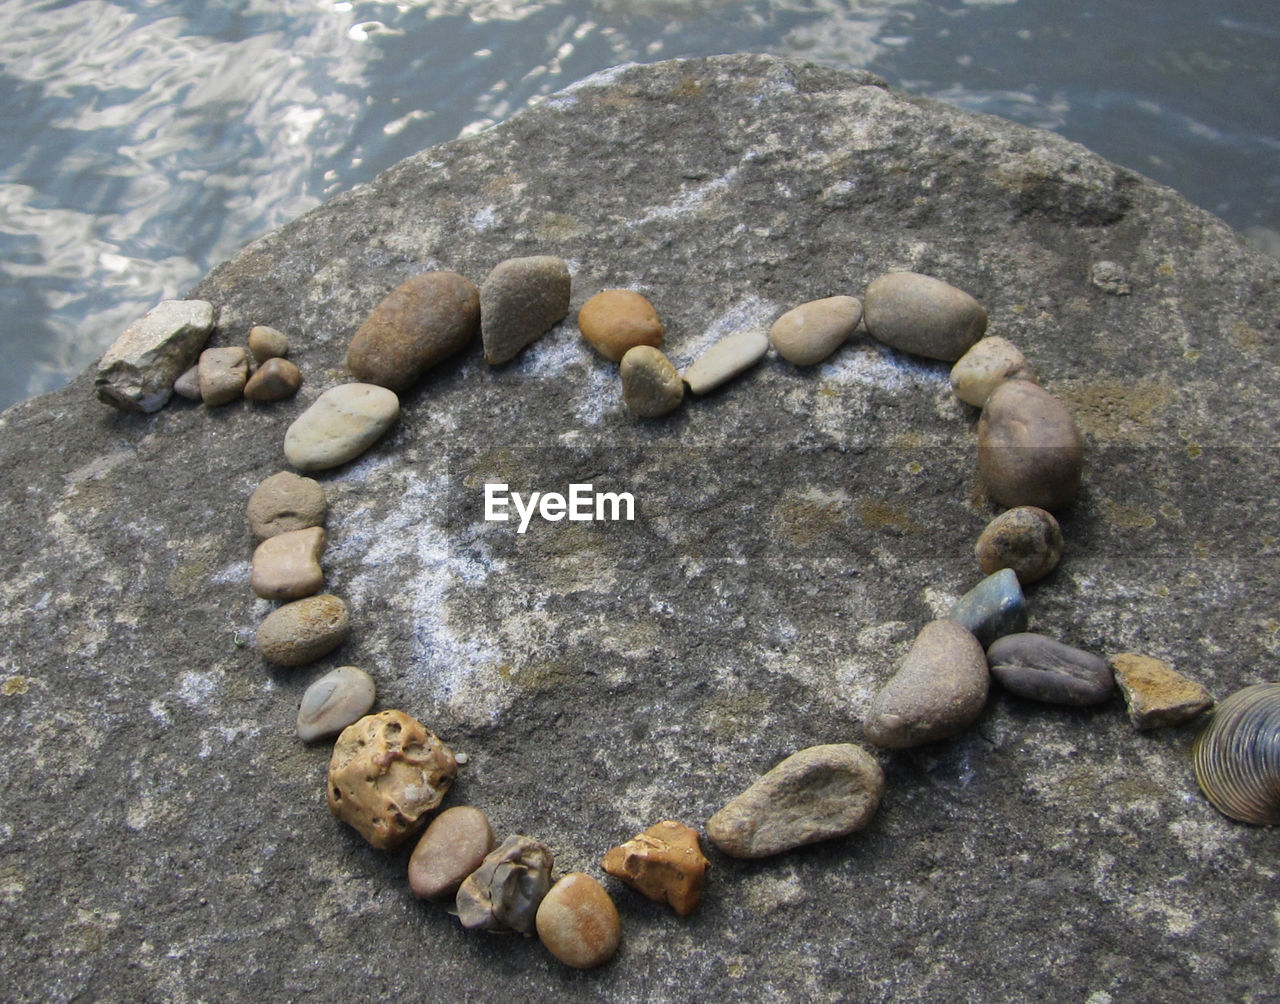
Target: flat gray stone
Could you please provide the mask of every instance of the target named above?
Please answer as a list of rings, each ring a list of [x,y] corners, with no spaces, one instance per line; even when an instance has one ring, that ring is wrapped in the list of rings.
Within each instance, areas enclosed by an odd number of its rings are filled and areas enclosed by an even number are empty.
[[[97,365],[94,388],[99,399],[124,411],[152,413],[163,407],[171,398],[174,382],[194,364],[215,323],[214,307],[209,302],[201,300],[165,300],[128,327],[107,351]]]

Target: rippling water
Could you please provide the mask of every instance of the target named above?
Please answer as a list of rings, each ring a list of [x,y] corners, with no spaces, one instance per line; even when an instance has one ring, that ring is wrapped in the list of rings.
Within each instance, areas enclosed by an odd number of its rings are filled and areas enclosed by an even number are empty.
[[[617,63],[734,51],[763,51],[871,70],[908,91],[1055,130],[1173,187],[1274,249],[1280,244],[1280,5],[1274,1],[1091,0],[774,0],[541,0],[401,0],[397,3],[264,0],[218,3],[105,0],[36,3],[0,0],[0,337],[8,362],[0,372],[0,406],[59,386],[98,356],[126,324],[159,299],[179,295],[246,242],[424,147],[488,126],[576,79]]]

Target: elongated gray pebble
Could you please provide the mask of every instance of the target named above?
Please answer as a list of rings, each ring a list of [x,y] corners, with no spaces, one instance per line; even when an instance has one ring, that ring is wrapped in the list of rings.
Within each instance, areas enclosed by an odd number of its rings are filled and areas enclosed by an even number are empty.
[[[507,362],[567,315],[571,297],[571,278],[566,261],[553,255],[506,259],[494,267],[480,288],[480,322],[484,356],[491,366]]]
[[[442,812],[430,823],[415,847],[408,864],[408,876],[411,889],[416,896],[430,900],[453,898],[466,877],[477,870],[494,847],[495,839],[489,820],[480,809],[470,806],[454,806]]]
[[[262,540],[283,532],[323,525],[327,514],[327,502],[322,488],[316,480],[285,471],[281,471],[267,478],[259,484],[252,494],[247,505],[247,515],[251,530],[258,539]]]
[[[214,307],[204,300],[165,300],[127,327],[98,362],[94,380],[95,394],[104,402],[125,411],[152,413],[163,407],[172,395],[174,382],[194,364],[215,323]]]
[[[266,661],[283,666],[298,666],[312,662],[336,648],[346,639],[350,625],[349,609],[341,598],[331,594],[323,594],[294,601],[281,606],[262,621],[257,630],[257,648]]]
[[[937,278],[913,272],[896,272],[879,277],[868,286],[864,298],[864,319],[868,331],[875,339],[897,350],[929,358],[953,362],[961,358],[985,333],[988,318],[985,309],[969,294]]]
[[[321,527],[317,526],[289,531],[271,536],[258,545],[252,559],[250,585],[255,594],[262,598],[274,600],[294,600],[317,593],[323,586],[323,574],[319,559],[327,544],[326,531]]]
[[[956,621],[970,631],[984,648],[1001,635],[1024,631],[1027,625],[1027,613],[1025,599],[1016,573],[1011,569],[1005,568],[987,576],[958,600],[948,615],[949,619]]]
[[[1114,688],[1113,673],[1106,661],[1091,653],[1065,644],[1038,633],[1016,633],[1000,638],[988,648],[987,657],[991,673],[1006,689],[1015,694],[1043,702],[1076,706],[1090,706],[1107,700]]]
[[[683,373],[683,378],[694,394],[704,394],[728,381],[758,363],[768,351],[769,341],[767,334],[756,331],[744,331],[725,337],[709,348]]]
[[[803,366],[814,365],[824,360],[852,336],[862,316],[862,304],[856,297],[841,295],[808,302],[785,313],[774,322],[769,335],[770,341],[780,356],[793,364]]]
[[[388,430],[399,414],[399,398],[392,390],[371,384],[351,383],[338,386],[324,392],[287,430],[283,449],[289,462],[301,471],[317,471],[336,467],[363,454]]]
[[[330,671],[313,682],[303,694],[297,716],[297,734],[302,741],[309,742],[337,735],[344,729],[369,713],[375,701],[376,691],[374,680],[368,673],[354,666],[343,666]]]

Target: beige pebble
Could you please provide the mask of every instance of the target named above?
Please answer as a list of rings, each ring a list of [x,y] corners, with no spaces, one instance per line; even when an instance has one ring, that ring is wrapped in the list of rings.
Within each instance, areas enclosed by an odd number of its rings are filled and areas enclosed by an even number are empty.
[[[610,848],[602,862],[603,869],[651,899],[669,905],[682,917],[694,912],[699,903],[705,883],[705,875],[709,862],[701,851],[698,833],[692,828],[673,820],[665,820],[656,824],[626,843]]]
[[[264,325],[257,325],[250,328],[247,339],[249,350],[255,362],[260,365],[270,358],[282,358],[288,355],[289,346],[287,336],[282,332],[272,327]]]
[[[971,295],[935,277],[912,272],[896,272],[879,277],[868,286],[864,298],[864,319],[868,332],[877,340],[897,350],[929,358],[955,362],[984,334],[987,324],[987,312]]]
[[[454,806],[439,814],[429,825],[415,847],[408,864],[408,876],[411,889],[416,896],[430,900],[454,898],[464,879],[478,869],[495,845],[495,839],[489,820],[480,809],[470,806]],[[464,757],[455,754],[455,760],[461,764]]]
[[[241,397],[248,378],[248,359],[245,350],[238,346],[205,349],[198,359],[198,379],[201,397],[205,405],[213,407],[224,405]]]
[[[272,357],[267,359],[249,379],[243,391],[245,399],[257,402],[272,402],[286,399],[296,393],[302,382],[301,372],[295,364],[288,360],[280,357]]]
[[[770,341],[780,356],[793,364],[803,366],[814,365],[824,360],[852,336],[862,316],[862,303],[855,297],[842,295],[808,302],[785,313],[774,322],[770,332]]]
[[[975,555],[983,571],[989,575],[1005,568],[1011,569],[1023,585],[1040,580],[1056,567],[1063,553],[1064,541],[1058,522],[1049,511],[1033,506],[1020,506],[1006,511],[992,520],[982,532],[975,544]]]
[[[769,341],[767,334],[756,331],[744,331],[725,337],[709,348],[683,373],[683,378],[694,394],[704,394],[721,385],[758,363],[768,351]]]
[[[638,292],[621,289],[608,289],[596,294],[587,300],[580,309],[577,321],[580,332],[589,344],[609,360],[617,362],[633,347],[642,345],[657,348],[663,344],[664,328],[651,302]]]
[[[624,402],[632,413],[643,418],[660,417],[676,409],[683,401],[684,383],[675,367],[659,349],[646,345],[639,345],[628,350],[621,360],[620,372]]]
[[[319,526],[283,532],[270,537],[258,545],[252,559],[251,588],[260,598],[275,600],[294,600],[317,593],[323,585],[323,574],[319,560],[327,544],[325,529]]]
[[[577,872],[567,874],[554,884],[543,899],[536,914],[536,930],[543,945],[562,963],[578,969],[596,968],[609,960],[617,950],[621,934],[620,918],[613,900],[598,881],[585,873]]]
[[[334,736],[367,714],[373,706],[376,696],[375,683],[369,674],[355,666],[345,666],[334,669],[314,681],[304,693],[299,706],[296,728],[299,737],[304,743]]]
[[[319,471],[339,466],[363,454],[391,427],[399,413],[399,398],[392,390],[372,384],[350,383],[334,387],[321,394],[309,408],[292,423],[285,435],[284,451],[288,461],[301,471]]]
[[[1056,513],[1073,502],[1083,472],[1083,440],[1069,412],[1057,398],[1037,385],[1022,379],[1001,382],[987,399],[978,426],[978,471],[984,488],[991,500],[1006,507],[1033,506]]]
[[[1132,725],[1140,730],[1176,725],[1192,720],[1214,706],[1214,698],[1203,686],[1175,671],[1171,666],[1159,659],[1132,653],[1124,653],[1112,657],[1109,661],[1117,683],[1124,696]]]
[[[257,648],[266,661],[283,666],[298,666],[312,662],[341,645],[349,633],[350,619],[347,604],[340,598],[331,594],[322,594],[290,602],[277,609],[261,622],[257,631]]]
[[[999,336],[981,338],[956,362],[950,373],[950,382],[957,399],[980,409],[998,384],[1009,379],[1020,379],[1038,383],[1037,378],[1024,356],[1013,343]]]
[[[267,478],[252,493],[247,506],[247,515],[251,530],[258,539],[262,540],[283,532],[323,525],[327,512],[327,504],[323,490],[318,481],[283,470]]]

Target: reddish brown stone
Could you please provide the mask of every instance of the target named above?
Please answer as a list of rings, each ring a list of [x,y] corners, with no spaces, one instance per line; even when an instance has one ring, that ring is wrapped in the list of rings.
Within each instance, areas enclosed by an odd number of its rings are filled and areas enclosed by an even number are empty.
[[[689,914],[698,906],[705,881],[705,873],[709,863],[701,851],[697,831],[676,821],[666,820],[654,825],[630,841],[608,850],[601,865],[606,872],[617,877],[655,901],[668,903],[681,917]]]

